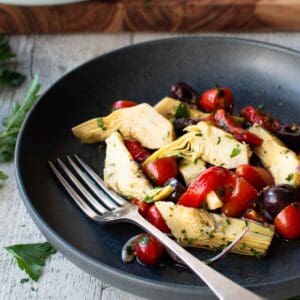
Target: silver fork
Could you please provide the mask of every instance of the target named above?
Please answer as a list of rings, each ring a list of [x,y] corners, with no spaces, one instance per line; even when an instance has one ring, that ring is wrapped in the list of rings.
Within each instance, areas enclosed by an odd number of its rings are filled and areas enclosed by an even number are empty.
[[[199,260],[173,240],[156,228],[139,214],[136,206],[125,200],[113,191],[107,188],[103,180],[81,159],[75,154],[75,160],[68,156],[67,159],[74,171],[72,172],[61,159],[57,159],[58,163],[66,176],[49,160],[49,164],[53,172],[69,194],[83,212],[92,220],[100,224],[104,224],[116,222],[128,222],[136,224],[152,235],[157,239],[192,270],[197,276],[203,280],[219,299],[224,299],[228,300],[235,299],[264,299],[237,284]],[[77,187],[74,190],[73,186]]]

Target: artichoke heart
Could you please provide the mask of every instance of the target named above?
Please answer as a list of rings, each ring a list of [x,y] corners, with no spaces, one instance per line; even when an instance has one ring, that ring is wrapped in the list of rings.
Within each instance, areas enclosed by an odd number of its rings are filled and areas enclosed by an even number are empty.
[[[288,184],[296,186],[300,186],[300,161],[295,152],[286,147],[278,138],[259,125],[255,124],[248,130],[260,137],[263,141],[261,146],[254,147],[254,151],[263,163],[264,167],[268,169],[273,176],[276,184]]]
[[[92,119],[87,121],[72,128],[73,134],[84,143],[94,143],[103,141],[116,131],[120,131],[123,137],[133,139],[138,141],[145,147],[151,149],[157,149],[168,144],[174,140],[175,136],[173,125],[148,104],[144,103],[132,107],[121,109],[115,111],[105,117]]]
[[[199,248],[203,248],[215,250],[222,249],[235,240],[245,229],[248,225],[249,230],[246,234],[236,245],[231,252],[247,255],[259,256],[264,256],[267,252],[275,232],[273,225],[264,225],[249,221],[233,218],[229,218],[225,216],[209,212],[203,209],[199,209],[187,207],[164,201],[154,203],[162,215],[173,235],[181,244],[188,246]]]
[[[170,195],[175,190],[170,186],[168,185],[164,187],[154,188],[153,187],[144,175],[139,167],[138,163],[134,161],[126,147],[119,132],[114,132],[106,140],[107,147],[106,148],[106,154],[104,172],[104,180],[107,186],[119,194],[129,199],[136,198],[140,200],[155,201],[163,199]]]
[[[174,117],[176,113],[176,111],[181,101],[170,97],[165,97],[159,101],[154,107],[155,110],[162,115],[167,118],[170,119]],[[189,112],[189,116],[192,118],[199,119],[208,117],[211,114],[202,112],[196,109],[191,108],[187,103],[186,106]]]
[[[182,157],[188,160],[193,161],[200,158],[204,161],[216,166],[222,166],[228,168],[235,168],[242,164],[248,164],[251,153],[249,146],[236,140],[232,135],[204,121],[202,121],[197,124],[185,128],[188,132],[173,142],[161,148],[152,154],[144,163],[144,164],[162,157]]]
[[[195,161],[191,161],[186,159],[182,159],[179,164],[179,170],[184,179],[185,182],[187,186],[203,171],[206,169],[206,165],[205,162],[200,159],[196,159]]]

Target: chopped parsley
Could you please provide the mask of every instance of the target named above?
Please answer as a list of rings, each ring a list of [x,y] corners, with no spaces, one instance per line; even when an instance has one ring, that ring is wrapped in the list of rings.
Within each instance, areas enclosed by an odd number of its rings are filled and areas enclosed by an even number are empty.
[[[285,179],[285,180],[290,181],[293,179],[294,174],[291,173],[289,174],[288,175]]]
[[[154,200],[153,201],[153,196],[146,195],[145,199],[144,197],[144,202],[148,203],[152,203]]]
[[[200,158],[199,157],[195,159],[193,163],[194,163],[195,166],[198,162]]]
[[[108,128],[104,125],[104,122],[103,118],[97,118],[97,124],[100,129],[104,131]]]
[[[231,135],[227,134],[224,136],[229,139],[233,139],[235,138]]]
[[[138,243],[142,245],[147,245],[149,241],[149,236],[145,235],[144,235],[138,239]]]
[[[126,251],[127,255],[132,255],[134,252],[134,247],[132,245],[128,245],[126,248]]]
[[[186,234],[186,230],[184,229],[182,229],[181,232],[182,234]]]
[[[177,118],[186,118],[190,116],[190,113],[188,107],[182,102],[181,101],[177,107],[174,117]]]
[[[241,148],[240,150],[239,145],[237,145],[237,147],[233,149],[230,155],[230,159],[231,158],[235,157],[241,153]]]
[[[217,145],[219,145],[221,141],[221,137],[219,136],[217,139]]]
[[[200,132],[199,132],[194,135],[201,137],[204,135]]]

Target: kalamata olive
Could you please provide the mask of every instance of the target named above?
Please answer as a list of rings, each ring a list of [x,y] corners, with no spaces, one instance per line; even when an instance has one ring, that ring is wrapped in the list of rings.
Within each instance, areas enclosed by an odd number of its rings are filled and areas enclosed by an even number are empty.
[[[281,140],[286,144],[292,148],[298,150],[299,150],[300,144],[300,126],[297,124],[285,124],[283,125],[282,125],[277,133],[277,135],[279,138]]]
[[[174,190],[165,200],[166,201],[171,201],[175,203],[178,201],[181,196],[185,193],[186,189],[177,179],[173,178],[172,178],[165,184],[171,186],[175,189]]]
[[[190,125],[193,125],[198,123],[198,120],[197,120],[190,118],[178,118],[180,119],[175,119],[173,122],[174,128],[177,136],[184,134],[184,133],[183,129]]]
[[[272,221],[277,215],[283,209],[289,204],[300,200],[300,194],[299,190],[290,185],[286,184],[281,185],[273,186],[264,191],[262,197],[262,211],[264,215],[268,220]]]
[[[195,91],[191,86],[184,82],[178,82],[174,84],[171,87],[169,95],[170,97],[186,102],[194,104],[197,102],[197,95]]]

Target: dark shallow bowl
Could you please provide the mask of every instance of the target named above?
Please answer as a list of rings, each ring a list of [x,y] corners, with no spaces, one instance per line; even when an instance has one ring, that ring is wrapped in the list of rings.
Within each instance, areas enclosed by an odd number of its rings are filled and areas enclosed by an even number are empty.
[[[247,104],[264,104],[266,109],[284,121],[299,121],[300,105],[300,56],[298,52],[268,44],[229,38],[197,38],[188,37],[156,41],[123,48],[97,58],[79,67],[62,78],[46,92],[32,110],[23,127],[18,141],[16,155],[16,174],[19,188],[28,211],[37,225],[49,241],[69,259],[84,270],[104,281],[135,294],[150,298],[161,299],[168,297],[174,299],[207,299],[213,297],[207,287],[191,272],[168,263],[163,267],[146,268],[136,263],[123,264],[120,257],[122,244],[134,234],[138,233],[140,229],[128,224],[118,224],[107,226],[99,226],[85,217],[54,179],[47,165],[47,161],[70,154],[77,153],[100,173],[103,167],[104,152],[99,151],[98,145],[82,145],[72,134],[69,128],[83,121],[109,112],[112,102],[118,99],[135,99],[141,102],[155,103],[168,93],[170,85],[177,80],[190,82],[200,92],[215,85],[228,86],[233,90],[237,109]],[[261,260],[250,257],[231,255],[215,264],[214,268],[240,284],[273,299],[281,299],[300,294],[300,243],[298,241],[273,246],[268,256]],[[193,251],[200,259],[213,254],[202,250]]]

